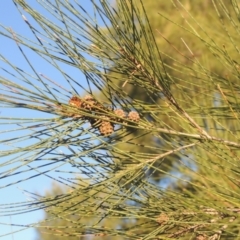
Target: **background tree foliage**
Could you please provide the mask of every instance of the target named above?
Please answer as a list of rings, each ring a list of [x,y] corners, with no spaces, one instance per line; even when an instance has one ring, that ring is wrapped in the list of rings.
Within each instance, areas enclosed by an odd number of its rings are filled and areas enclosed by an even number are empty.
[[[34,209],[45,208],[46,218],[37,227],[40,239],[90,239],[221,239],[240,239],[239,226],[239,147],[239,106],[238,102],[239,86],[239,33],[240,6],[236,0],[174,1],[159,1],[120,0],[111,5],[109,1],[92,2],[95,13],[104,24],[104,28],[82,8],[80,3],[67,1],[39,1],[63,26],[49,22],[40,12],[36,12],[26,1],[15,0],[16,6],[33,17],[43,30],[42,37],[48,41],[42,41],[38,38],[38,44],[34,44],[6,29],[2,34],[31,49],[47,60],[62,73],[68,85],[67,90],[37,75],[32,80],[41,84],[41,89],[30,82],[31,76],[21,72],[13,65],[13,70],[22,74],[22,79],[29,87],[23,87],[11,79],[2,79],[1,84],[9,90],[0,96],[1,104],[6,107],[19,107],[55,114],[47,119],[21,120],[21,127],[25,129],[35,129],[33,133],[18,138],[22,141],[31,138],[35,139],[36,143],[2,152],[2,157],[17,154],[19,160],[28,156],[28,165],[42,162],[49,165],[49,172],[53,171],[59,162],[74,168],[74,177],[71,181],[67,179],[61,181],[65,188],[55,185],[47,195],[35,197],[30,206]],[[57,62],[66,64],[81,70],[85,75],[90,87],[84,93],[93,95],[91,100],[80,95],[81,81],[70,78],[66,72],[62,72]],[[102,134],[101,127],[104,121],[109,127],[114,126],[114,133],[107,135]],[[140,122],[130,118],[129,112],[139,113]],[[36,36],[40,32],[25,18],[26,22]],[[126,112],[126,117],[119,117],[116,113],[115,109],[121,109]],[[28,170],[44,174],[37,166]],[[57,151],[61,146],[67,148],[64,153]],[[14,173],[9,170],[4,176],[10,176]],[[5,139],[2,144],[16,139]],[[73,95],[77,101],[72,105]]]

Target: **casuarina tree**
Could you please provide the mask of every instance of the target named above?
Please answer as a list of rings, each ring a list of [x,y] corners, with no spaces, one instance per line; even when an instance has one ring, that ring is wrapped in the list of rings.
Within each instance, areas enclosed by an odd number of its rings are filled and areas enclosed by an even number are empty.
[[[10,204],[1,211],[2,215],[18,214],[36,210],[45,209],[45,219],[41,222],[30,225],[38,230],[39,239],[227,239],[239,239],[239,156],[239,110],[238,103],[240,68],[238,61],[239,53],[239,34],[240,6],[236,0],[168,1],[116,0],[88,1],[92,9],[86,9],[80,1],[37,1],[42,8],[35,9],[32,1],[14,0],[15,5],[35,39],[29,39],[12,29],[2,26],[1,34],[15,43],[28,65],[27,69],[20,68],[2,55],[1,101],[1,107],[19,109],[29,112],[28,116],[3,116],[0,123],[5,127],[1,143],[3,147],[1,154],[1,179],[8,179],[5,188],[26,180],[37,182],[40,177],[50,178],[56,183],[50,191],[43,196],[37,193],[30,193],[31,201]],[[38,63],[30,59],[33,52],[49,65],[44,74],[38,72]],[[60,75],[56,80],[48,76],[53,69]]]

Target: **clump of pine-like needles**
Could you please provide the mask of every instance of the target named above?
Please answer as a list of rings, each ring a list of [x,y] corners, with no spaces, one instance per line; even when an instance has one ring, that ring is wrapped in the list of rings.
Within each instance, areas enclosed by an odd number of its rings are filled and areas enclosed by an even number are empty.
[[[213,31],[212,35],[201,24],[199,19],[193,17],[185,4],[178,0],[173,2],[184,22],[182,26],[167,16],[160,15],[176,26],[180,33],[194,38],[211,56],[211,62],[207,65],[205,59],[198,59],[192,46],[188,45],[187,39],[179,37],[180,47],[158,30],[153,28],[142,1],[117,0],[113,6],[108,0],[97,2],[88,0],[93,10],[91,14],[80,3],[61,0],[52,1],[44,0],[38,1],[40,8],[36,9],[24,0],[14,0],[15,5],[32,35],[33,39],[20,34],[9,28],[1,26],[0,34],[14,42],[27,64],[27,70],[20,68],[1,54],[0,106],[9,110],[12,115],[1,118],[2,131],[0,159],[1,179],[9,179],[4,188],[29,180],[36,181],[42,175],[68,187],[68,191],[52,196],[41,196],[32,194],[32,201],[1,206],[1,215],[8,215],[44,209],[49,217],[41,223],[29,225],[60,237],[118,237],[122,239],[190,239],[205,239],[230,238],[239,236],[239,160],[238,153],[240,148],[238,95],[240,90],[238,82],[240,74],[239,65],[235,57],[239,55],[239,4],[233,0],[229,9],[223,0],[212,2],[211,8],[215,10],[224,38]],[[39,65],[30,58],[29,49],[50,66],[44,73],[39,73]],[[48,75],[53,70],[59,74],[53,81]],[[157,33],[166,47],[160,49]],[[16,109],[28,113],[14,116]],[[222,67],[211,67],[214,62]],[[54,221],[58,221],[59,225],[53,225]],[[86,94],[85,98],[77,97]]]

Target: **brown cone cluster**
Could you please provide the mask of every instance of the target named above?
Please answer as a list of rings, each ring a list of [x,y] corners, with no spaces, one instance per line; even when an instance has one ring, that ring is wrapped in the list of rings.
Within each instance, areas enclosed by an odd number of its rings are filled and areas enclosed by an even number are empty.
[[[117,109],[113,110],[110,108],[106,107],[95,100],[91,95],[87,95],[82,100],[80,97],[74,96],[69,100],[69,105],[78,108],[88,111],[97,116],[102,116],[103,118],[101,119],[88,116],[81,116],[78,114],[71,114],[72,117],[78,117],[83,118],[89,121],[92,127],[96,128],[99,130],[100,134],[104,136],[108,136],[112,134],[114,131],[114,124],[113,122],[123,123],[125,120],[129,120],[134,122],[138,122],[140,119],[140,117],[138,113],[134,111],[129,112],[128,115],[121,109]],[[103,116],[107,113],[112,111],[113,112],[115,116],[111,117],[109,117]],[[70,116],[69,113],[68,116]]]

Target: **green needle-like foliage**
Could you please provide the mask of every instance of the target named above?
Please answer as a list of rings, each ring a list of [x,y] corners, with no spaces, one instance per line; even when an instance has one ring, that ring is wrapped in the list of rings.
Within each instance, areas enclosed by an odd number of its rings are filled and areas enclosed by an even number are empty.
[[[33,116],[22,118],[12,116],[0,119],[4,128],[0,155],[1,179],[9,179],[8,183],[1,188],[8,187],[26,180],[37,181],[40,176],[51,178],[66,187],[53,186],[53,193],[43,197],[32,193],[32,201],[1,206],[1,215],[19,214],[45,208],[46,217],[44,221],[30,225],[38,230],[42,239],[88,239],[240,239],[239,227],[240,223],[239,156],[240,143],[239,100],[240,66],[238,62],[240,33],[240,6],[237,0],[169,1],[118,0],[114,2],[106,0],[90,1],[93,11],[93,15],[84,9],[80,1],[48,0],[37,1],[43,8],[43,13],[33,8],[30,1],[14,0],[16,6],[36,40],[29,39],[2,25],[0,34],[15,42],[29,66],[30,72],[20,68],[1,55],[3,74],[0,79],[1,92],[0,103],[3,108],[26,109]],[[58,72],[62,80],[52,80],[43,74],[39,74],[34,63],[25,51],[31,50],[48,63],[50,68]],[[85,81],[64,70],[65,66],[84,74]]]

